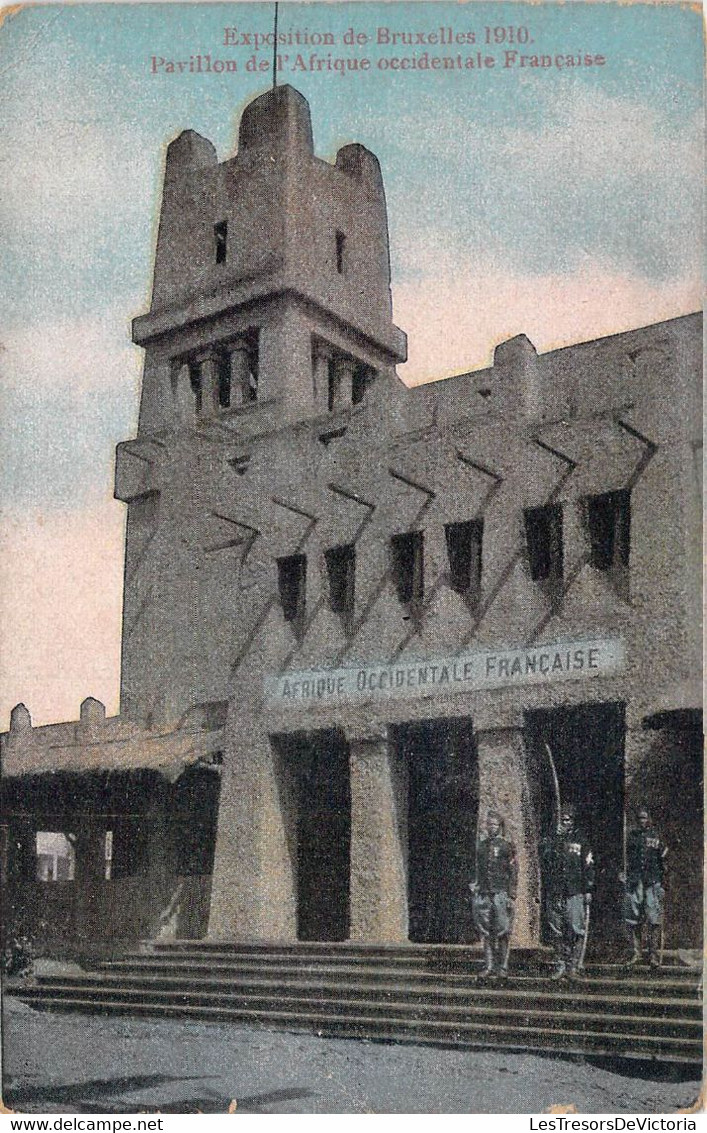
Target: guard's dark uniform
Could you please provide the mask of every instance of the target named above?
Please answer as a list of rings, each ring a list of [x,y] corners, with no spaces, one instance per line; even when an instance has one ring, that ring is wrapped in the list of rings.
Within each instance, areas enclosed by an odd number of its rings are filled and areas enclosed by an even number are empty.
[[[487,975],[495,971],[503,975],[507,971],[512,910],[516,895],[517,881],[517,865],[515,849],[512,842],[499,833],[483,835],[479,841],[476,864],[476,881],[473,887],[472,909],[475,925],[483,941]]]
[[[543,884],[546,920],[552,935],[558,966],[557,975],[563,975],[569,963],[570,971],[576,973],[580,966],[587,911],[585,897],[592,894],[595,877],[594,856],[587,840],[576,828],[568,831],[559,831],[544,841],[542,849]]]
[[[660,940],[664,911],[664,881],[666,860],[668,849],[661,836],[652,826],[633,828],[628,835],[626,849],[626,888],[624,906],[624,918],[632,936],[634,951],[633,962],[639,962],[642,952],[641,930],[644,923],[648,929],[648,946],[650,963],[656,966],[659,962]]]

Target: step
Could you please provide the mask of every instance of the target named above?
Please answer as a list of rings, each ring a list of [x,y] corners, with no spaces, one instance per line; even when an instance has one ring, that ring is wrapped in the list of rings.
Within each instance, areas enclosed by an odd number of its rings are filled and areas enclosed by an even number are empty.
[[[451,1045],[464,1048],[500,1048],[521,1051],[551,1051],[668,1061],[684,1063],[702,1063],[702,1039],[582,1030],[576,1028],[559,1031],[545,1027],[519,1028],[499,1023],[431,1021],[408,1018],[403,1021],[377,1018],[369,1014],[329,1017],[325,1020],[306,1012],[286,1011],[270,1011],[266,1014],[250,1009],[235,1009],[219,1006],[205,1008],[179,1004],[136,1004],[117,998],[107,998],[101,1002],[78,997],[70,1001],[48,997],[40,1005],[45,1009],[69,1010],[86,1013],[136,1014],[169,1018],[193,1018],[219,1022],[254,1023],[280,1029],[313,1031],[320,1034]]]
[[[458,964],[474,964],[482,960],[482,951],[479,945],[371,945],[346,942],[237,943],[231,942],[175,940],[171,941],[144,941],[139,950],[128,955],[158,955],[204,957],[212,958],[215,954],[227,958],[239,959],[260,957],[270,959],[295,957],[316,962],[324,957],[331,963],[371,960],[411,964],[417,963],[443,966],[447,963]],[[553,954],[549,948],[513,948],[512,956],[518,966],[526,967],[551,962]],[[699,976],[702,968],[674,962],[672,955],[665,955],[663,967],[673,972]],[[613,970],[615,963],[591,963],[587,966],[599,971],[603,969]]]
[[[520,977],[499,985],[486,982],[475,983],[467,981],[453,986],[416,982],[321,981],[303,976],[286,984],[277,979],[250,979],[239,976],[228,978],[143,974],[128,976],[107,972],[102,973],[56,977],[38,977],[37,990],[50,989],[59,982],[65,987],[99,991],[123,988],[148,995],[155,991],[182,993],[217,993],[223,995],[270,995],[275,1001],[292,998],[307,993],[320,999],[335,1000],[344,996],[361,999],[404,997],[411,1003],[492,1003],[501,1011],[505,1006],[546,1004],[547,1010],[570,1013],[603,1006],[618,1014],[633,1013],[661,1020],[668,1016],[679,1019],[701,1019],[702,1009],[698,999],[663,996],[657,999],[648,995],[598,993],[584,981],[561,987],[547,980],[539,990],[533,980],[529,989]]]
[[[418,981],[437,986],[469,986],[482,966],[478,963],[468,972],[432,972],[413,967],[370,965],[354,965],[350,968],[337,965],[303,963],[295,960],[285,963],[237,962],[196,962],[148,957],[136,957],[123,960],[102,962],[97,968],[98,972],[133,976],[140,974],[180,974],[194,978],[217,975],[226,979],[269,975],[283,983],[307,976],[328,979],[364,980],[369,982]],[[657,998],[665,994],[697,996],[697,979],[674,979],[672,973],[664,970],[657,974],[627,972],[624,967],[613,969],[612,975],[594,975],[589,968],[582,984],[609,993],[617,990],[638,991]],[[529,992],[534,987],[540,990],[548,983],[548,974],[526,974],[511,968],[512,982],[522,981]]]
[[[290,947],[246,948],[241,946],[230,948],[179,947],[163,945],[158,948],[128,953],[119,960],[103,961],[107,963],[124,961],[137,962],[150,959],[154,962],[220,964],[290,964],[318,966],[325,964],[330,967],[349,966],[375,966],[416,968],[432,972],[459,972],[470,971],[482,966],[483,960],[479,950],[459,945],[454,952],[446,947],[432,952],[410,948],[396,952],[371,948],[353,951],[349,945],[339,945],[336,952],[315,950],[298,944]],[[553,961],[550,953],[520,953],[515,949],[511,955],[511,967],[512,971],[537,972],[550,969]],[[674,979],[698,983],[702,977],[702,969],[682,965],[664,964],[660,970]],[[634,971],[625,963],[590,964],[585,967],[590,974],[613,978],[617,972]],[[643,974],[649,971],[648,966],[640,965],[637,970]]]
[[[502,982],[478,979],[482,961],[478,947],[426,945],[375,946],[344,943],[255,943],[169,941],[102,963],[84,973],[38,977],[36,983],[17,990],[22,1000],[40,1009],[128,1014],[247,1023],[352,1037],[465,1046],[604,1054],[692,1063],[700,1060],[702,1048],[701,970],[672,964],[657,972],[606,964],[590,965],[583,981],[559,985],[549,979],[550,955],[547,950],[513,950],[511,977]]]
[[[479,944],[366,944],[347,941],[337,942],[240,942],[208,940],[185,940],[143,941],[137,955],[154,954],[183,954],[195,957],[213,956],[217,952],[226,957],[287,957],[310,958],[314,961],[326,956],[332,963],[361,959],[387,960],[391,963],[403,962],[408,964],[421,963],[439,964],[450,963],[475,964],[483,958]],[[539,948],[513,948],[512,954],[517,966],[525,967],[551,962],[552,950],[544,946]],[[675,961],[676,953],[665,952],[663,967],[677,974],[700,978],[701,966],[692,966]],[[604,969],[610,971],[617,967],[615,963],[596,962],[586,965],[598,972]]]
[[[521,1027],[543,1022],[552,1030],[565,1029],[571,1023],[580,1031],[598,1029],[611,1034],[617,1027],[633,1034],[669,1035],[679,1033],[687,1038],[701,1035],[701,1019],[658,1018],[632,1014],[617,1014],[610,1010],[587,1010],[580,1012],[555,1012],[524,1006],[480,1004],[473,998],[462,1004],[420,1002],[410,1003],[408,999],[393,996],[378,1000],[350,998],[344,995],[329,1001],[310,995],[287,998],[287,1007],[310,1013],[319,1018],[365,1010],[369,1015],[404,1022],[411,1018],[456,1020],[463,1024],[470,1020],[502,1018],[504,1022]],[[282,999],[277,997],[201,991],[184,991],[176,995],[173,991],[153,988],[147,997],[142,989],[87,987],[57,982],[49,987],[36,989],[27,999],[41,1000],[48,996],[54,999],[71,999],[78,995],[85,999],[88,995],[96,1004],[115,996],[140,1007],[172,1002],[178,997],[182,1004],[207,1009],[214,1006],[227,1006],[235,1010],[247,1009],[269,1014],[283,1006]]]

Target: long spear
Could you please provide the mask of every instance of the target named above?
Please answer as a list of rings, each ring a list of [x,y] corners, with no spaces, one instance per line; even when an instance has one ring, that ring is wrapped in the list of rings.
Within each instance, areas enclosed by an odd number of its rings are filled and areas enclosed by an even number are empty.
[[[555,829],[559,829],[560,819],[561,803],[559,783],[556,767],[549,744],[544,741],[544,747],[546,751],[551,771],[554,789],[555,811]]]
[[[561,806],[559,782],[556,768],[551,749],[548,743],[544,741],[543,745],[545,749],[550,767],[554,790],[555,815],[554,832],[559,831],[561,813]],[[552,851],[554,859],[554,844]]]

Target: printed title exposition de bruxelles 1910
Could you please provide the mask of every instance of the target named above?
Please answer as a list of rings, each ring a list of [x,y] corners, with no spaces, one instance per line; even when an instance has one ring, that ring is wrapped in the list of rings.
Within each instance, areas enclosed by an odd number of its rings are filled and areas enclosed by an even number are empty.
[[[150,55],[149,72],[155,75],[207,74],[271,71],[273,50],[278,74],[296,74],[328,71],[344,75],[371,71],[510,70],[549,71],[606,65],[607,56],[586,45],[568,45],[568,50],[548,52],[536,44],[532,29],[525,25],[500,25],[458,29],[445,24],[432,30],[395,30],[381,25],[370,31],[351,27],[341,34],[301,28],[292,28],[276,33],[228,27],[223,29],[222,46],[242,50],[240,57],[219,58],[209,52],[190,55],[187,59],[173,59],[158,55]],[[360,53],[369,47],[376,51],[376,57]],[[437,48],[445,48],[449,53],[435,54]],[[455,49],[477,47],[469,53]],[[411,48],[411,53],[398,54]]]

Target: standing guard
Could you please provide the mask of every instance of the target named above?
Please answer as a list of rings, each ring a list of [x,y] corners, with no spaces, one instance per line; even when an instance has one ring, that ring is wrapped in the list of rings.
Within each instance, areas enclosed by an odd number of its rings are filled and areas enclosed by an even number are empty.
[[[582,973],[589,926],[589,916],[595,873],[593,853],[586,839],[575,827],[575,808],[569,804],[560,808],[560,818],[556,833],[543,841],[542,852],[543,881],[546,919],[552,936],[556,965],[552,978],[579,977]]]
[[[625,882],[624,917],[634,952],[628,963],[633,965],[641,963],[645,944],[643,940],[643,927],[647,928],[647,950],[650,967],[660,967],[661,960],[664,905],[664,893],[665,861],[668,849],[662,838],[653,826],[649,811],[644,805],[637,810],[637,826],[629,831],[626,847],[626,874],[622,878]]]
[[[487,813],[486,832],[478,842],[476,860],[476,879],[471,883],[473,920],[483,942],[485,966],[481,973],[482,977],[507,976],[517,884],[517,864],[514,844],[503,835],[503,820],[499,812],[491,810]]]

